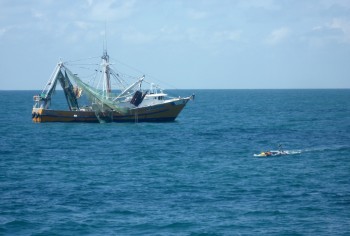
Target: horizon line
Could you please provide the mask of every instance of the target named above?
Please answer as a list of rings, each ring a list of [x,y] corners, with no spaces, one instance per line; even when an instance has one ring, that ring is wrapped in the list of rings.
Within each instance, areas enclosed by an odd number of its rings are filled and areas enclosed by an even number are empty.
[[[163,90],[346,90],[350,89],[350,87],[343,88],[339,88],[336,87],[332,88],[166,88]],[[42,89],[0,89],[0,91],[42,91]],[[63,89],[59,88],[61,89],[56,89],[56,91],[63,91]]]

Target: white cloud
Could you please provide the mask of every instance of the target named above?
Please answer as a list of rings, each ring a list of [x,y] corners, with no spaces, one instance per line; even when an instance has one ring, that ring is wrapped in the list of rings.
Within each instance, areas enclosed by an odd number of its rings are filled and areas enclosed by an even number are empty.
[[[269,34],[265,41],[267,44],[274,45],[282,42],[283,41],[290,35],[291,31],[290,29],[286,27],[282,27],[274,30]]]
[[[350,8],[350,1],[348,0],[322,0],[322,2],[321,3],[328,8],[332,7],[333,6],[339,6],[343,8]]]
[[[88,2],[90,11],[90,17],[92,17],[92,20],[105,21],[110,21],[117,20],[129,17],[134,11],[135,1],[133,0],[115,1],[117,0],[108,0],[104,1],[95,1],[97,2],[90,1]]]
[[[93,25],[87,22],[83,21],[75,21],[74,23],[78,28],[82,30],[86,30],[92,28],[93,26]]]
[[[185,29],[178,26],[164,26],[158,30],[148,31],[149,32],[141,31],[134,29],[130,30],[126,30],[120,33],[123,41],[134,44],[144,44],[164,42],[171,42],[182,43],[186,42],[195,44],[201,47],[207,48],[227,42],[239,41],[241,37],[241,30],[228,30],[216,31],[204,30],[199,28],[193,27]]]
[[[126,32],[122,33],[121,37],[122,39],[123,40],[130,43],[138,44],[142,44],[149,43],[154,41],[159,37],[155,34],[151,33],[146,33],[134,31],[132,32]]]
[[[188,10],[187,14],[189,17],[190,18],[196,20],[198,20],[206,18],[208,16],[207,12],[203,11],[193,10],[195,9],[191,9],[189,10]]]
[[[88,5],[88,6],[92,6],[93,2],[93,0],[86,0],[86,1]]]
[[[6,35],[4,34],[9,30],[5,28],[1,28],[0,31],[0,38],[4,36],[2,35]]]
[[[276,4],[274,0],[240,0],[238,4],[240,7],[247,8],[262,8],[268,10],[279,10],[280,8],[280,6]]]
[[[340,30],[342,33],[342,37],[339,39],[342,41],[350,43],[350,21],[345,20],[336,18],[332,20],[328,25],[329,28],[332,29]]]
[[[0,28],[0,37],[2,37],[9,31],[10,27],[3,27],[5,28]]]
[[[31,12],[32,12],[32,16],[37,19],[40,20],[44,19],[45,18],[45,14],[42,12],[35,9],[32,9]]]
[[[336,42],[337,43],[350,43],[350,21],[348,20],[343,19],[339,18],[334,18],[327,23],[313,27],[309,33],[305,35],[302,39],[308,42],[313,46],[323,46],[323,45]]]
[[[174,25],[176,26],[164,26],[160,29],[159,34],[161,35],[158,37],[164,41],[173,42],[178,42],[184,40],[186,36],[185,35],[178,25]]]
[[[235,41],[239,40],[241,35],[241,31],[231,31],[225,30],[227,31],[219,31],[214,33],[213,36],[214,41],[218,42],[227,41]]]
[[[3,36],[13,34],[13,32],[15,32],[17,30],[22,29],[19,26],[15,25],[10,25],[0,28],[0,38],[5,37]]]

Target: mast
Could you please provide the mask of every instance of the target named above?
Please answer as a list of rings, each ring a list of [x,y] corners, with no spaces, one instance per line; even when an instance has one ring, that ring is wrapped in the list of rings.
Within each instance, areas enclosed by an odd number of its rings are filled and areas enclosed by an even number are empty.
[[[106,97],[108,98],[110,93],[111,93],[111,85],[110,78],[109,55],[107,54],[107,50],[104,50],[103,56],[101,57],[103,60],[102,64],[103,68],[104,84],[103,88],[106,93]]]

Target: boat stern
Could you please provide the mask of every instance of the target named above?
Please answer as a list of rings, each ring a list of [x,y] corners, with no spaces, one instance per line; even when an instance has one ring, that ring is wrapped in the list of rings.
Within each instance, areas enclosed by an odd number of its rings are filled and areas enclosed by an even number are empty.
[[[32,110],[32,121],[36,123],[38,123],[42,122],[41,120],[43,112],[43,108],[35,108],[35,106]]]

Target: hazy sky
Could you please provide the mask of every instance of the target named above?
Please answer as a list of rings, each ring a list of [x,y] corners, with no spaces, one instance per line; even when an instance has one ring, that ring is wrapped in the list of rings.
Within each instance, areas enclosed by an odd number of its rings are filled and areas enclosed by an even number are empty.
[[[235,89],[240,88],[350,88],[350,0],[179,0],[39,0],[0,0],[0,89],[43,89],[56,64],[61,57],[64,61],[102,55],[105,24],[107,21],[107,37],[108,51],[111,57],[134,67],[177,88]]]

